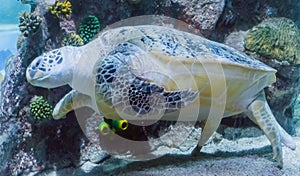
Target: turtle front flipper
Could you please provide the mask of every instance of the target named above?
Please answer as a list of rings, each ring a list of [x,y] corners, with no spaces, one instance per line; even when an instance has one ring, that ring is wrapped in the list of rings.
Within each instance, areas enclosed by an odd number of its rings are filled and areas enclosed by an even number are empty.
[[[72,90],[61,99],[56,105],[54,109],[52,114],[54,119],[60,119],[64,117],[67,113],[75,109],[86,106],[91,107],[92,105],[92,101],[90,96],[83,94],[75,90]]]
[[[158,120],[163,118],[170,113],[179,110],[179,109],[188,105],[193,102],[197,99],[199,95],[198,91],[184,90],[168,91],[152,82],[150,82],[141,78],[137,77],[130,79],[131,76],[128,74],[115,79],[112,86],[112,105],[114,108],[123,119],[140,120]],[[171,115],[171,119],[176,121],[178,117]]]
[[[273,158],[274,160],[275,158],[278,163],[278,167],[282,168],[283,166],[282,149],[281,142],[282,142],[287,146],[293,149],[295,148],[295,144],[290,136],[280,127],[271,111],[270,107],[268,106],[267,102],[263,93],[261,93],[261,95],[251,103],[248,107],[248,112],[246,112],[250,119],[260,127],[264,132],[267,137],[271,143],[273,150]]]

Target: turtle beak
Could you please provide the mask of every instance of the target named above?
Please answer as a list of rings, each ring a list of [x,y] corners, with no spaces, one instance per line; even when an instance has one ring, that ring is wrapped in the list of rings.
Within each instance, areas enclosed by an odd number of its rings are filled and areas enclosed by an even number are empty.
[[[27,67],[26,73],[26,77],[28,82],[33,83],[34,83],[34,81],[40,78],[44,77],[44,76],[43,72],[40,71],[36,69],[28,68]]]

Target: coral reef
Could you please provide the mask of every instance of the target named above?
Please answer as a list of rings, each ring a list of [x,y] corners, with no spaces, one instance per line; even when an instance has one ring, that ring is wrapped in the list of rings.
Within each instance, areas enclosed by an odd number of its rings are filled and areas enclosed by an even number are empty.
[[[79,35],[72,33],[71,33],[67,35],[62,41],[61,45],[64,46],[82,46],[84,43],[82,39]]]
[[[279,61],[286,61],[291,64],[300,63],[300,36],[299,31],[296,24],[292,20],[282,17],[280,18],[270,18],[265,20],[256,26],[251,29],[248,33],[245,40],[245,48],[250,51],[255,52],[262,56],[266,57],[270,59],[275,59]]]
[[[100,30],[100,23],[97,17],[95,16],[88,16],[88,17],[84,19],[79,28],[78,32],[79,36],[83,39],[84,44],[88,43]]]
[[[36,32],[42,21],[42,18],[37,15],[34,13],[28,13],[24,11],[19,17],[19,23],[20,21],[19,28],[21,32],[22,32],[25,37],[28,37],[29,34]]]
[[[72,13],[72,11],[71,6],[72,6],[70,1],[64,0],[65,1],[56,0],[54,5],[49,6],[49,9],[50,13],[54,15],[59,18],[65,18],[69,17]]]
[[[53,107],[42,97],[44,96],[38,96],[37,98],[36,96],[30,105],[30,112],[33,117],[38,120],[42,119],[46,119],[51,117],[53,109]]]
[[[257,24],[266,17],[283,16],[288,17],[299,24],[299,6],[294,1],[268,0],[264,1],[254,0],[247,1],[237,0],[178,0],[148,1],[140,0],[139,4],[129,3],[135,0],[85,0],[71,1],[70,12],[68,17],[62,13],[55,12],[54,0],[49,1],[35,0],[21,0],[31,5],[31,10],[44,19],[36,33],[27,37],[21,37],[18,52],[7,63],[6,75],[2,83],[0,111],[0,175],[110,175],[119,173],[132,176],[132,171],[149,169],[153,171],[137,171],[136,175],[150,174],[154,175],[165,174],[189,174],[202,173],[208,175],[222,173],[230,175],[236,175],[241,174],[240,163],[245,169],[244,174],[252,175],[256,173],[274,173],[274,175],[299,175],[297,155],[287,150],[285,165],[283,170],[274,167],[270,160],[263,157],[270,154],[269,145],[265,138],[260,138],[267,144],[263,146],[251,144],[261,141],[251,136],[242,136],[241,141],[229,141],[225,138],[232,138],[231,133],[236,137],[239,133],[249,135],[252,131],[240,132],[240,127],[245,128],[245,118],[227,118],[232,120],[224,125],[231,124],[238,128],[227,133],[229,127],[224,127],[225,135],[221,142],[213,148],[210,144],[205,148],[218,150],[220,157],[216,160],[215,155],[203,160],[197,157],[191,161],[189,156],[182,155],[188,153],[188,146],[195,146],[198,132],[194,134],[168,157],[146,162],[135,162],[131,164],[122,159],[117,159],[106,152],[103,147],[89,142],[77,121],[73,112],[67,114],[68,118],[57,121],[53,120],[43,123],[36,123],[31,117],[29,109],[31,97],[37,94],[46,97],[50,104],[55,104],[71,89],[67,86],[54,89],[45,89],[31,86],[25,79],[26,67],[31,60],[44,52],[60,47],[62,39],[69,33],[77,33],[82,20],[90,15],[98,16],[102,28],[120,20],[139,15],[166,15],[187,22],[190,26],[194,27],[204,36],[214,40],[223,42],[223,37],[233,31],[246,30]],[[268,89],[274,89],[267,97],[273,112],[277,119],[284,128],[292,132],[294,124],[290,123],[294,117],[293,113],[294,99],[299,92],[299,77],[300,69],[295,66],[282,66],[275,60],[265,59],[269,62],[277,62],[277,84]],[[142,128],[129,126],[124,137],[135,141],[148,140],[149,137],[154,138],[170,127],[169,123],[175,124],[175,122],[159,121],[153,125]],[[102,118],[89,118],[86,129],[93,137],[101,142],[98,126]],[[160,146],[162,150],[168,152],[174,148],[170,142],[170,134],[165,139],[167,141]],[[118,144],[122,150],[127,150],[131,152],[137,149]],[[228,43],[237,44],[239,48],[243,48],[242,42],[237,43],[236,40]],[[176,134],[183,132],[187,129],[175,130]],[[229,149],[221,151],[222,144]],[[237,151],[231,149],[236,149],[240,146],[244,148]],[[61,3],[69,1],[59,0],[56,4]],[[232,6],[223,4],[231,2]],[[50,4],[52,9],[53,15],[49,9]],[[291,165],[296,169],[290,170]],[[35,9],[31,4],[36,4]],[[299,146],[299,138],[296,142]],[[111,145],[105,147],[110,149]],[[246,138],[248,142],[243,142]],[[219,18],[223,15],[224,19]]]

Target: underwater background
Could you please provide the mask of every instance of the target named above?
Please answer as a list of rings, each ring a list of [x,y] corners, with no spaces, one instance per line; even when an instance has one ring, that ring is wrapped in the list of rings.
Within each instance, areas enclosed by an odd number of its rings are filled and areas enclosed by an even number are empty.
[[[19,36],[21,32],[20,32],[18,27],[19,21],[18,17],[21,12],[24,11],[29,11],[31,6],[22,4],[18,1],[9,1],[1,0],[0,2],[2,10],[0,12],[1,19],[0,20],[0,40],[1,38],[0,47],[0,72],[3,76],[4,74],[4,70],[5,62],[8,57],[13,54],[16,54],[17,50],[17,46],[16,45],[18,37]]]
[[[109,153],[111,139],[98,137],[109,144],[95,145],[100,139],[90,139],[89,135],[99,135],[98,125],[102,119],[88,109],[84,109],[84,114],[90,115],[84,122],[76,118],[76,112],[71,112],[67,114],[65,119],[54,120],[51,115],[56,103],[67,93],[72,89],[68,86],[50,89],[33,86],[27,82],[25,75],[27,67],[34,58],[50,50],[64,46],[82,46],[87,44],[95,38],[97,34],[111,25],[131,17],[146,15],[160,15],[170,17],[185,23],[197,34],[214,41],[220,42],[242,51],[278,70],[276,83],[265,89],[267,100],[278,122],[288,133],[292,135],[298,147],[300,143],[300,64],[300,0],[247,0],[146,0],[19,0],[0,0],[0,79],[1,83],[0,110],[0,175],[255,175],[300,175],[300,146],[294,152],[284,146],[284,168],[279,170],[272,161],[272,151],[268,141],[261,131],[244,115],[237,115],[223,120],[217,131],[203,148],[201,156],[192,158],[188,155],[197,143],[200,133],[200,124],[187,124],[183,123],[176,126],[176,122],[160,121],[150,126],[140,128],[134,126],[125,133],[120,132],[120,136],[129,139],[139,141],[148,141],[166,134],[166,139],[152,144],[151,153],[155,159],[147,161],[134,161]],[[120,143],[116,150],[121,153],[135,153],[135,149]],[[190,134],[181,145],[173,145],[178,140],[176,136],[181,133]],[[166,21],[166,25],[172,25],[176,26],[177,22]],[[175,129],[178,134],[172,134],[170,129]],[[276,43],[284,43],[278,49]],[[146,145],[142,150],[149,150]],[[144,21],[136,24],[143,24],[148,22]]]

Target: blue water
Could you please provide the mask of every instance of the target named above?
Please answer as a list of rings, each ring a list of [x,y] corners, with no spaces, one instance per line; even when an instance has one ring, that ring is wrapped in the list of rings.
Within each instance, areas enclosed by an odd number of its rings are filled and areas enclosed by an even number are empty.
[[[4,65],[5,61],[9,55],[16,53],[17,50],[16,45],[18,37],[20,33],[18,27],[19,20],[18,19],[19,14],[23,11],[29,11],[30,9],[29,5],[23,5],[20,1],[14,0],[0,0],[0,8],[1,6],[0,15],[0,66],[0,70],[4,69]]]
[[[29,5],[23,5],[20,1],[14,0],[0,0],[0,4],[1,9],[0,14],[0,24],[18,24],[18,14],[24,10],[29,11]]]

